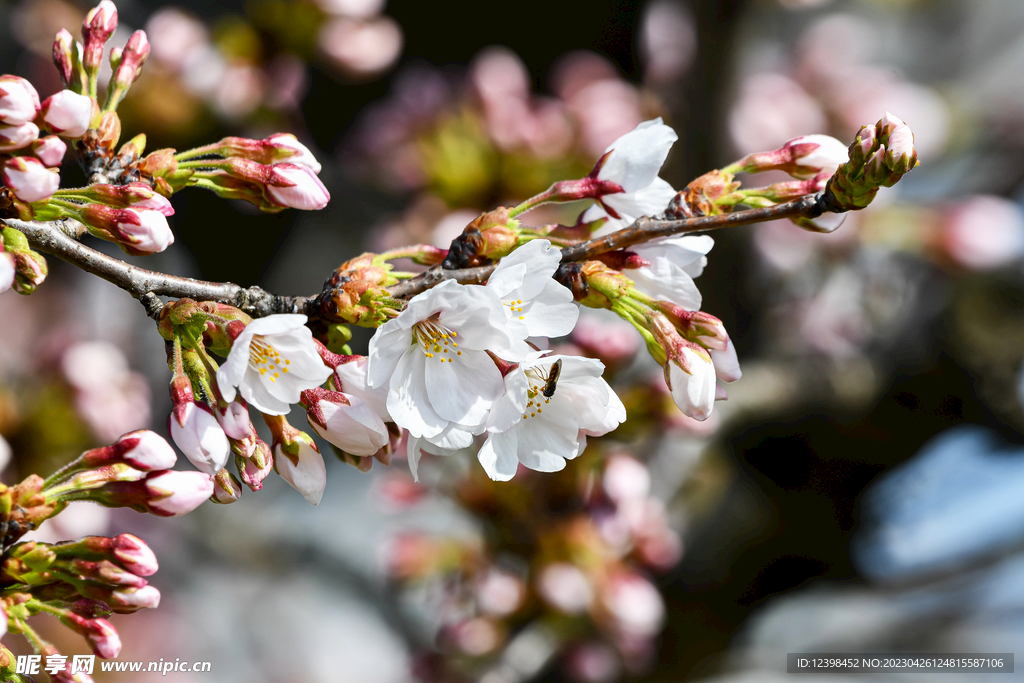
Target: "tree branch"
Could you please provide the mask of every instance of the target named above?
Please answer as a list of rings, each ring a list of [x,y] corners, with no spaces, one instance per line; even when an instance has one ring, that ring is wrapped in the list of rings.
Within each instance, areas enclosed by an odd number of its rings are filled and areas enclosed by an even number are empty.
[[[75,221],[33,222],[2,218],[3,223],[22,232],[35,249],[57,257],[121,288],[142,303],[150,316],[156,319],[163,305],[159,295],[230,304],[256,318],[278,313],[303,313],[317,318],[316,304],[319,296],[299,297],[273,295],[256,286],[247,288],[231,283],[220,283],[175,276],[134,266],[85,246],[77,241],[85,229]],[[642,216],[629,227],[608,235],[565,247],[562,251],[562,262],[581,261],[594,258],[604,253],[662,237],[795,217],[816,218],[829,209],[827,195],[818,194],[769,207],[735,212],[729,214],[676,220],[661,220]],[[453,279],[465,284],[479,284],[485,282],[495,268],[495,263],[471,268],[446,270],[437,265],[415,277],[392,286],[388,290],[395,298],[408,298],[431,288],[444,280]]]
[[[225,303],[235,306],[256,318],[276,313],[303,313],[308,297],[292,297],[272,295],[258,287],[243,288],[233,283],[217,283],[175,276],[138,267],[99,252],[76,241],[72,236],[78,233],[72,221],[32,222],[4,218],[5,224],[22,232],[34,248],[41,252],[54,256],[116,285],[144,304],[151,317],[156,317],[162,304],[157,295]]]
[[[795,200],[765,208],[752,209],[721,215],[675,220],[660,220],[642,216],[628,227],[608,235],[562,248],[562,263],[592,259],[604,253],[627,247],[657,238],[756,223],[784,218],[817,218],[828,209],[826,194],[804,196]],[[401,282],[389,288],[390,293],[397,298],[410,297],[429,289],[446,279],[453,279],[466,284],[477,284],[486,281],[497,264],[454,270],[447,270],[434,266],[417,277]]]

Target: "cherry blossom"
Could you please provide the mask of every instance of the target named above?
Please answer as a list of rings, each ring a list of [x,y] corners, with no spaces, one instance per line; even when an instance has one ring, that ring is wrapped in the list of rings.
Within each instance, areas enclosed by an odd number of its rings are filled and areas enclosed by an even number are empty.
[[[331,369],[324,365],[313,343],[311,331],[305,326],[307,316],[295,314],[276,314],[250,322],[234,341],[228,359],[217,372],[217,381],[222,397],[230,403],[239,392],[246,402],[267,415],[283,415],[290,411],[290,405],[298,402],[303,391],[319,386],[331,375]]]

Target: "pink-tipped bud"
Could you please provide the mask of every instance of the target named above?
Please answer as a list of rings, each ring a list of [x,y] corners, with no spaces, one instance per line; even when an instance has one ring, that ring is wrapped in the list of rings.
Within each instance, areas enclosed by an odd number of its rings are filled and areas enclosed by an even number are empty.
[[[123,435],[112,445],[87,452],[82,457],[83,463],[90,467],[96,467],[124,463],[139,471],[145,472],[170,469],[176,464],[177,456],[165,439],[150,430],[138,430]]]
[[[5,75],[0,77],[0,123],[8,125],[18,125],[30,122],[34,119],[41,106],[38,94],[34,87],[26,80],[17,76]]]
[[[144,481],[147,493],[150,497],[147,503],[150,512],[162,516],[176,516],[185,514],[197,508],[213,494],[213,481],[211,477],[200,472],[191,472],[170,470],[162,473],[151,473]]]
[[[175,241],[164,214],[156,210],[132,208],[120,209],[98,204],[88,204],[81,210],[82,220],[94,236],[116,243],[127,253],[135,255],[147,255],[163,251]]]
[[[280,162],[285,161],[290,164],[307,167],[318,175],[322,169],[322,167],[310,150],[293,135],[288,133],[276,133],[262,141],[273,150],[274,162]]]
[[[158,563],[155,554],[143,540],[131,534],[121,534],[112,539],[113,554],[125,569],[139,576],[150,576],[158,572]]]
[[[274,468],[274,459],[269,445],[257,438],[252,454],[248,457],[236,454],[235,463],[243,481],[253,492],[262,489],[262,483]]]
[[[93,100],[89,97],[65,89],[46,99],[42,104],[40,112],[40,119],[47,130],[66,138],[76,139],[81,137],[89,129],[93,112]]]
[[[144,31],[139,30],[134,32],[121,52],[119,62],[115,70],[112,82],[112,87],[123,89],[129,88],[139,76],[143,65],[150,52],[150,44]]]
[[[102,0],[99,4],[88,12],[83,22],[82,35],[85,44],[83,58],[83,64],[88,71],[97,71],[101,64],[105,44],[116,29],[118,22],[118,16],[115,4],[109,0]]]
[[[242,493],[241,484],[235,476],[225,468],[218,472],[214,478],[214,488],[211,501],[218,504],[229,504],[240,500]]]
[[[76,48],[75,40],[67,29],[61,29],[56,35],[52,50],[52,55],[53,61],[58,71],[64,87],[68,87],[72,84],[73,72],[73,52]]]
[[[122,644],[118,633],[111,623],[105,619],[94,619],[89,621],[89,630],[85,635],[93,652],[99,657],[105,659],[112,659],[117,657],[121,650]]]
[[[271,165],[272,172],[265,185],[267,198],[277,205],[303,210],[319,210],[324,208],[330,200],[330,193],[311,168],[287,163]]]
[[[653,313],[648,316],[650,323],[650,329],[658,346],[650,349],[664,366],[665,379],[674,401],[683,413],[699,421],[707,420],[713,409],[716,392],[716,376],[711,357],[706,349],[696,343],[688,341],[680,336],[670,321],[661,313]]]
[[[246,440],[250,435],[251,423],[247,406],[239,399],[228,404],[223,408],[218,408],[215,412],[217,420],[224,432],[229,438],[237,440]]]
[[[33,123],[30,122],[16,125],[0,125],[0,152],[8,152],[24,148],[28,146],[38,138],[39,134],[39,128]]]
[[[32,151],[42,162],[46,167],[60,167],[66,153],[67,147],[66,143],[57,136],[47,136],[37,140],[32,143]]]
[[[126,185],[95,184],[88,187],[86,192],[98,201],[109,206],[121,208],[131,208],[155,211],[165,216],[175,215],[173,207],[167,198],[153,190],[148,184],[140,182],[134,182]]]
[[[49,198],[59,187],[59,175],[48,170],[42,162],[32,157],[14,157],[4,162],[2,173],[4,184],[10,188],[18,199],[30,203],[39,202]]]
[[[214,413],[204,403],[194,402],[183,406],[180,410],[176,409],[169,418],[169,431],[174,442],[190,462],[199,470],[210,476],[214,475],[225,466],[230,456],[230,444]]]
[[[904,121],[887,111],[882,119],[879,120],[876,125],[876,135],[883,143],[888,144],[888,139],[892,132],[898,127],[906,125]]]
[[[158,589],[150,585],[139,588],[129,588],[112,591],[107,601],[112,610],[117,613],[130,613],[144,608],[154,609],[159,606],[161,595]]]
[[[808,179],[823,173],[831,176],[843,164],[847,162],[849,158],[847,146],[831,136],[823,135],[807,135],[789,141],[781,148],[777,150],[752,154],[745,158],[741,163],[743,170],[749,173],[757,173],[772,170],[783,171],[798,179]]]
[[[918,156],[914,144],[914,136],[908,125],[904,124],[894,128],[889,134],[887,146],[888,150],[886,157],[887,164],[893,172],[903,174],[914,168],[917,164]]]

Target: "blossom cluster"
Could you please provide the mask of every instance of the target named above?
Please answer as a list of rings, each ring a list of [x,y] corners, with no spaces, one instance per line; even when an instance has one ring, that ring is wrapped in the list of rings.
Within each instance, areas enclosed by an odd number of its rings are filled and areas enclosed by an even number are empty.
[[[105,46],[118,26],[117,7],[105,0],[87,14],[82,27],[83,42],[76,42],[66,28],[56,35],[52,57],[65,88],[41,102],[33,84],[17,76],[0,76],[0,147],[3,185],[0,189],[0,217],[42,221],[73,220],[77,234],[84,232],[119,245],[127,254],[144,255],[165,251],[175,240],[167,218],[175,213],[169,197],[185,187],[203,187],[228,198],[247,200],[267,212],[277,212],[289,207],[307,210],[323,209],[330,195],[318,177],[321,167],[307,147],[290,134],[274,134],[261,141],[234,137],[180,153],[168,148],[145,155],[146,135],[136,136],[119,147],[121,126],[117,108],[140,75],[152,48],[144,31],[135,31],[124,46],[109,48],[109,63],[113,72],[102,105],[97,93]],[[30,248],[15,228],[5,227],[0,260],[0,291],[14,286],[20,293],[29,294],[47,277],[44,257]],[[60,188],[60,167],[67,150],[66,140],[71,140],[77,157],[90,179],[88,187]],[[53,133],[40,139],[40,130]]]

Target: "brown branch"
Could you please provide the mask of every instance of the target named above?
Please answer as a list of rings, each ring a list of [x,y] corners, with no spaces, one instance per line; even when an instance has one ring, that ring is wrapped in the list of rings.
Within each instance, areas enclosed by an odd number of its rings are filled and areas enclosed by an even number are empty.
[[[178,299],[189,298],[199,301],[214,301],[235,306],[256,318],[274,313],[299,313],[304,311],[308,297],[290,297],[273,295],[257,287],[244,288],[231,283],[217,283],[175,276],[138,267],[97,251],[80,243],[72,236],[78,233],[73,221],[31,222],[4,218],[3,223],[22,232],[34,249],[61,259],[118,286],[143,303],[151,316],[156,317],[162,304],[157,296],[163,295]]]
[[[721,215],[675,220],[660,220],[648,217],[641,217],[628,227],[605,236],[561,248],[563,262],[590,260],[606,252],[621,249],[657,238],[756,223],[785,218],[817,218],[827,210],[825,195],[809,195],[792,201],[765,208],[752,209]],[[495,263],[489,265],[448,271],[437,265],[414,278],[399,283],[389,288],[390,293],[397,298],[411,297],[429,289],[445,279],[453,279],[466,284],[477,284],[486,281],[495,268]]]
[[[175,276],[137,267],[83,245],[76,240],[85,230],[75,221],[34,222],[3,218],[3,223],[24,233],[33,248],[61,259],[120,287],[142,303],[151,317],[156,318],[163,304],[159,296],[219,302],[235,306],[253,317],[261,317],[277,313],[303,313],[316,318],[318,296],[300,297],[273,295],[256,286],[247,288],[231,283],[220,283]],[[657,238],[779,219],[799,217],[816,218],[828,209],[826,195],[809,196],[767,208],[752,209],[723,215],[676,220],[664,220],[642,217],[626,228],[605,236],[562,248],[562,262],[583,261],[603,254]],[[485,282],[495,268],[495,263],[471,268],[447,270],[437,265],[415,277],[392,286],[388,290],[395,298],[407,298],[427,290],[445,280],[453,279],[465,284],[479,284]]]

